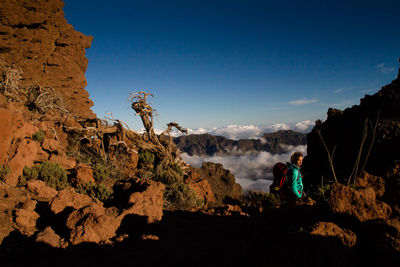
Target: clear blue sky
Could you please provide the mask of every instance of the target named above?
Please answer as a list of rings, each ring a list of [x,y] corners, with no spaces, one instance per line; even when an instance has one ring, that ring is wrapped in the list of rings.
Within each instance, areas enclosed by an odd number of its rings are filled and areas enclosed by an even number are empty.
[[[92,110],[101,118],[107,112],[113,112],[114,116],[127,122],[134,128],[141,128],[140,120],[136,117],[127,100],[130,92],[145,90],[157,96],[150,101],[159,113],[155,126],[162,129],[167,122],[175,121],[188,128],[203,128],[218,127],[230,124],[243,125],[265,125],[277,123],[291,123],[307,120],[325,119],[328,107],[345,108],[358,103],[365,94],[372,94],[396,77],[400,52],[400,0],[362,1],[331,1],[283,0],[277,1],[227,0],[137,1],[65,0],[64,12],[68,21],[76,30],[94,37],[91,48],[87,50],[89,64],[86,76],[88,83],[87,89],[95,105]]]

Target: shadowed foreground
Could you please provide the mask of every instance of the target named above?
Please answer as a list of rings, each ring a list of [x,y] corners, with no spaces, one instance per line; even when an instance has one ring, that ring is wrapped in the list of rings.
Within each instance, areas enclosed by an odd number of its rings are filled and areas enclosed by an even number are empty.
[[[379,255],[377,251],[358,245],[351,249],[344,246],[339,239],[332,237],[321,237],[307,233],[307,228],[317,221],[317,217],[311,215],[318,211],[316,206],[296,207],[295,212],[289,212],[284,208],[270,210],[264,213],[249,217],[236,215],[228,216],[217,216],[188,212],[166,212],[161,222],[146,225],[144,218],[134,215],[127,216],[122,223],[119,231],[126,233],[130,236],[121,242],[107,245],[99,245],[87,243],[69,247],[65,249],[57,249],[42,243],[35,243],[33,239],[22,236],[19,232],[15,231],[2,242],[0,255],[2,266],[136,266],[140,265],[179,266],[187,265],[192,266],[308,266],[341,266],[376,265],[392,259],[386,255]]]

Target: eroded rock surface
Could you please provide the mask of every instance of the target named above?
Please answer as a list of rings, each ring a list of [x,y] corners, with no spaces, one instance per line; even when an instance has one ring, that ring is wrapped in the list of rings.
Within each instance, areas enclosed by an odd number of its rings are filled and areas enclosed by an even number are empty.
[[[85,56],[85,49],[90,47],[92,38],[76,31],[66,20],[62,9],[64,4],[61,0],[38,0],[34,1],[10,0],[2,0],[0,4],[0,29],[2,41],[0,47],[0,60],[21,70],[23,79],[20,84],[26,87],[36,84],[46,87],[51,87],[62,96],[69,111],[79,116],[86,117],[96,117],[90,108],[93,104],[84,88],[87,84],[84,75],[88,62]]]
[[[388,218],[391,214],[391,209],[389,205],[383,202],[376,199],[376,194],[373,188],[369,187],[356,190],[343,185],[337,183],[332,186],[329,198],[329,203],[331,211],[336,214],[348,215],[353,216],[359,220],[363,222],[368,220],[380,218],[384,219]]]

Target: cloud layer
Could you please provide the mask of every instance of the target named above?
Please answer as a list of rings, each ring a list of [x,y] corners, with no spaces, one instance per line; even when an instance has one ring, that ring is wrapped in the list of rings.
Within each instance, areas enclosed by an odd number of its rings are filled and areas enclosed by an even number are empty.
[[[395,71],[395,68],[393,67],[387,67],[386,64],[382,63],[380,65],[379,63],[376,67],[380,72],[385,73],[385,74],[390,73]]]
[[[318,102],[317,101],[316,99],[298,99],[300,100],[295,100],[288,102],[289,104],[294,105],[304,105],[314,103]]]
[[[245,191],[250,190],[255,190],[265,192],[269,192],[269,186],[273,181],[272,169],[275,163],[280,162],[287,162],[294,151],[299,151],[306,155],[306,146],[299,146],[295,147],[291,146],[286,146],[287,152],[283,154],[272,154],[268,152],[247,153],[243,155],[225,156],[190,156],[185,153],[181,155],[184,161],[189,164],[196,167],[201,167],[202,162],[211,162],[223,164],[224,168],[230,170],[235,176],[237,181]]]
[[[223,136],[229,139],[235,140],[244,139],[257,139],[261,138],[264,133],[270,133],[275,132],[279,130],[293,130],[298,132],[307,133],[311,131],[315,124],[315,123],[308,120],[300,122],[293,124],[289,124],[281,123],[265,126],[261,126],[249,125],[245,126],[235,125],[230,125],[216,128],[206,129],[204,128],[188,129],[188,134],[203,134],[207,133],[218,136]],[[175,137],[182,135],[180,132],[174,131],[170,134]],[[158,134],[164,131],[158,129],[154,131]]]

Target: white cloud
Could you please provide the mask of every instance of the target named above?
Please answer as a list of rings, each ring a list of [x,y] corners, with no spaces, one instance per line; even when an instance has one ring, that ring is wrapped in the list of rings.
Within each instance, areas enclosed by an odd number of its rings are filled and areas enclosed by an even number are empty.
[[[288,102],[289,104],[294,105],[304,105],[314,103],[318,102],[317,101],[316,99],[309,99],[311,100],[305,99],[298,99],[300,100],[295,100]]]
[[[309,121],[311,120],[308,120],[300,122],[296,124],[295,125],[294,130],[300,132],[306,133],[311,131],[315,124],[316,123]]]
[[[334,93],[337,94],[344,91],[349,90],[346,88],[339,88],[335,90]]]
[[[378,90],[374,89],[368,89],[366,90],[362,90],[362,93],[368,93],[375,92]]]
[[[386,74],[389,73],[394,72],[395,70],[395,68],[393,67],[387,67],[385,63],[381,63],[382,64],[378,64],[376,67],[378,70],[379,71]]]
[[[299,146],[295,147],[291,146],[286,146],[287,152],[283,154],[272,154],[268,152],[259,152],[247,153],[242,155],[226,156],[190,156],[185,153],[181,154],[184,161],[189,164],[196,167],[201,167],[202,162],[208,162],[221,163],[225,169],[229,169],[235,176],[237,181],[245,191],[250,190],[255,190],[268,192],[269,186],[273,181],[272,169],[275,163],[280,162],[287,162],[294,151],[299,151],[305,154],[306,152],[306,146]]]
[[[234,125],[230,125],[217,128],[217,127],[209,129],[200,128],[192,129],[188,129],[188,134],[203,134],[208,133],[212,135],[218,136],[222,136],[232,140],[247,139],[257,139],[261,138],[264,133],[270,133],[275,132],[279,130],[293,130],[298,132],[307,133],[311,131],[315,124],[309,120],[304,121],[292,124],[280,123],[264,126],[247,125],[247,126]],[[175,137],[182,135],[179,131],[172,131],[171,135]],[[163,131],[158,129],[154,131],[159,134]]]

